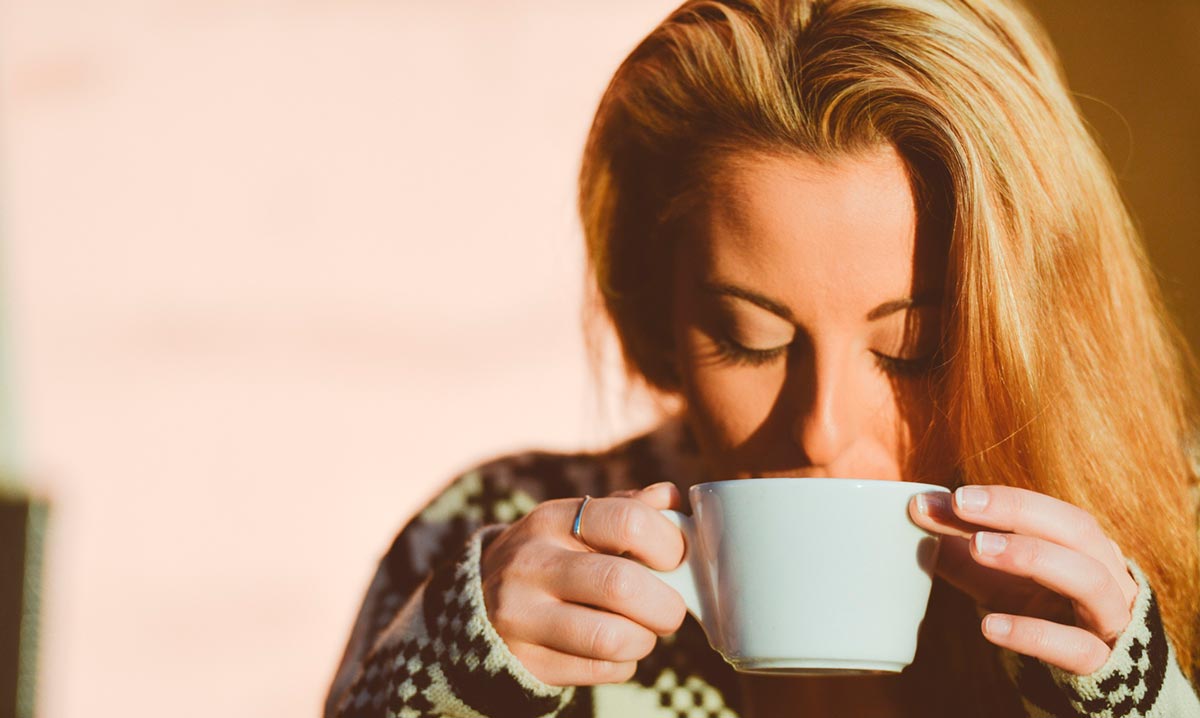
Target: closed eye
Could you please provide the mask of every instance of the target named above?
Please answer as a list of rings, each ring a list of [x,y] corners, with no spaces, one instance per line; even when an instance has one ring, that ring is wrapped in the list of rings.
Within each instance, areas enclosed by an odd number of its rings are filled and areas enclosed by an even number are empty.
[[[726,337],[714,336],[713,340],[719,356],[735,364],[751,366],[762,366],[772,362],[782,357],[786,354],[790,344],[783,345],[768,349],[752,349],[744,346]]]
[[[936,362],[936,354],[932,354],[922,357],[908,358],[896,357],[872,350],[878,367],[885,372],[894,376],[907,378],[924,376],[932,372]]]

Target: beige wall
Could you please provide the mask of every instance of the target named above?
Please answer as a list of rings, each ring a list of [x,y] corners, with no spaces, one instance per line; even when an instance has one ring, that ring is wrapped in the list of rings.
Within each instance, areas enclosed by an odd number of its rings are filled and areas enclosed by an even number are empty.
[[[1167,297],[1193,348],[1200,351],[1200,2],[1190,0],[1028,0],[1053,37],[1083,113],[1099,135],[1139,223]]]
[[[196,2],[7,0],[0,17],[4,261],[26,468],[36,487],[54,500],[46,589],[42,716],[256,716],[315,715],[375,562],[417,503],[469,463],[515,447],[603,444],[630,426],[627,419],[597,420],[578,328],[582,252],[573,212],[572,184],[590,115],[612,69],[671,2],[466,2],[284,1]]]
[[[7,0],[0,5],[0,189],[5,276],[25,469],[55,508],[47,564],[42,716],[259,716],[315,714],[373,563],[411,510],[442,481],[475,460],[515,447],[602,444],[638,424],[638,415],[598,419],[577,328],[581,250],[571,202],[578,153],[595,100],[618,61],[675,0],[538,1],[243,0],[239,2]],[[1133,129],[1131,142],[1113,111],[1090,99],[1082,105],[1106,133],[1175,299],[1198,336],[1197,218],[1197,5],[1081,1],[1042,9],[1057,30],[1076,85],[1115,107]]]

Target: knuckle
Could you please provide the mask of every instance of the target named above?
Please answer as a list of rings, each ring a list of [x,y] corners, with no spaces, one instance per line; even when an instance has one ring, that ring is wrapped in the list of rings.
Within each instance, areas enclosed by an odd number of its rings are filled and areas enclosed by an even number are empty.
[[[1085,636],[1075,636],[1068,640],[1064,641],[1064,647],[1071,655],[1077,659],[1085,660],[1092,657],[1095,653],[1095,647],[1093,642],[1088,640]]]
[[[577,508],[578,499],[572,498],[554,498],[549,501],[540,502],[522,519],[530,523],[530,528],[536,528],[540,532],[547,532],[560,531],[563,525],[562,514],[569,514]]]
[[[584,671],[587,682],[592,684],[605,683],[619,683],[630,679],[636,669],[636,663],[626,662],[617,662],[594,659],[585,659]]]
[[[631,680],[636,672],[637,663],[634,661],[628,661],[617,663],[610,663],[611,668],[609,670],[610,676],[607,682],[618,683],[622,683]]]
[[[602,683],[607,682],[608,677],[612,670],[612,662],[593,659],[585,659],[584,667],[587,683]]]
[[[674,589],[662,583],[661,587],[653,585],[647,592],[645,604],[654,610],[647,610],[641,622],[644,627],[654,634],[661,636],[667,636],[677,631],[687,617],[687,607],[681,595]]]
[[[630,642],[633,648],[633,652],[637,659],[643,658],[653,651],[657,643],[657,636],[650,630],[642,628],[631,638]]]
[[[639,505],[632,501],[622,502],[617,516],[619,528],[617,534],[622,546],[630,546],[635,545],[644,538],[648,524],[645,513],[639,510]]]
[[[668,534],[669,539],[663,547],[663,551],[666,569],[671,570],[679,566],[683,561],[686,551],[684,536],[681,530],[672,528],[673,530]]]
[[[993,493],[1000,499],[998,503],[1001,504],[1003,512],[1015,516],[1020,516],[1031,510],[1030,501],[1031,495],[1022,490],[1006,490],[1002,487],[992,487]]]
[[[618,657],[623,644],[622,636],[609,622],[597,621],[590,629],[590,636],[588,640],[588,649],[590,654],[595,657],[607,661],[611,661]]]
[[[1126,617],[1117,624],[1101,627],[1099,635],[1100,640],[1106,643],[1115,642],[1124,631],[1129,622],[1127,614]]]
[[[636,583],[632,573],[624,562],[614,560],[607,562],[601,573],[600,582],[600,591],[602,596],[612,602],[623,603],[633,598],[636,592]]]
[[[1131,610],[1132,606],[1135,602],[1139,593],[1139,588],[1136,582],[1131,578],[1126,575],[1122,577],[1122,594],[1126,602],[1126,608]]]
[[[510,579],[529,579],[544,572],[546,563],[541,551],[537,550],[534,544],[528,542],[516,547],[508,564],[501,569],[501,576]]]
[[[685,620],[687,615],[687,607],[682,597],[677,592],[672,591],[668,603],[668,608],[664,614],[665,622],[662,633],[665,635],[676,632]]]
[[[548,530],[551,519],[551,515],[558,513],[555,505],[563,503],[561,499],[558,499],[550,501],[544,502],[536,506],[527,514],[519,520],[515,526],[519,526],[526,530],[538,533]]]
[[[1016,541],[1015,550],[1011,552],[1012,556],[1011,560],[1014,565],[1028,571],[1032,571],[1040,567],[1045,558],[1045,552],[1040,541],[1032,540],[1010,539]]]
[[[1097,562],[1094,566],[1090,576],[1086,587],[1092,597],[1096,597],[1111,598],[1121,598],[1121,592],[1114,577],[1105,567]]]
[[[1015,621],[1014,633],[1018,635],[1021,643],[1029,645],[1042,652],[1043,652],[1052,645],[1047,632],[1043,626],[1035,622]]]
[[[1100,539],[1108,541],[1098,521],[1094,516],[1087,512],[1082,510],[1078,510],[1073,520],[1073,531],[1078,542],[1085,543]]]
[[[1111,651],[1105,646],[1093,643],[1091,649],[1085,654],[1087,666],[1085,670],[1089,674],[1100,668],[1107,661]]]
[[[1084,674],[1092,672],[1106,661],[1108,656],[1108,649],[1098,637],[1088,633],[1077,637],[1070,640],[1066,647],[1070,654]]]
[[[489,609],[489,619],[499,635],[505,637],[513,634],[515,629],[520,625],[522,617],[528,613],[519,607],[520,602],[514,594],[513,589],[503,586],[492,592],[492,600]]]

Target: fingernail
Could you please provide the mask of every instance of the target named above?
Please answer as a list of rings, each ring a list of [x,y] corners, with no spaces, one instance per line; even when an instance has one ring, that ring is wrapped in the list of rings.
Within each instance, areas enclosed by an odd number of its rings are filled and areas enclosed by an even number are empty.
[[[919,494],[916,497],[916,507],[919,513],[923,515],[930,515],[935,512],[941,513],[948,508],[948,494],[940,492],[935,493]]]
[[[998,615],[990,615],[985,618],[984,627],[986,632],[994,636],[1001,637],[1007,636],[1011,632],[1012,626],[1012,622],[1010,618]]]
[[[979,532],[975,534],[974,539],[976,550],[983,555],[995,556],[1003,552],[1008,543],[1008,539],[1003,535],[985,532]]]
[[[659,490],[672,484],[668,481],[663,481],[648,486],[642,489],[642,492],[650,492]]]
[[[955,492],[955,502],[959,509],[968,512],[978,512],[983,510],[987,506],[988,500],[988,495],[985,489],[974,487],[960,487]]]

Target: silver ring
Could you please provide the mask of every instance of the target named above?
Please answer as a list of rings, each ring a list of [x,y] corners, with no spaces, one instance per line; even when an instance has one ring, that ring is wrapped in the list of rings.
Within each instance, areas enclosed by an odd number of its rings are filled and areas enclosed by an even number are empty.
[[[574,538],[585,546],[590,547],[581,535],[582,521],[585,508],[592,497],[585,495],[582,500],[576,512],[571,530],[571,534]]]

